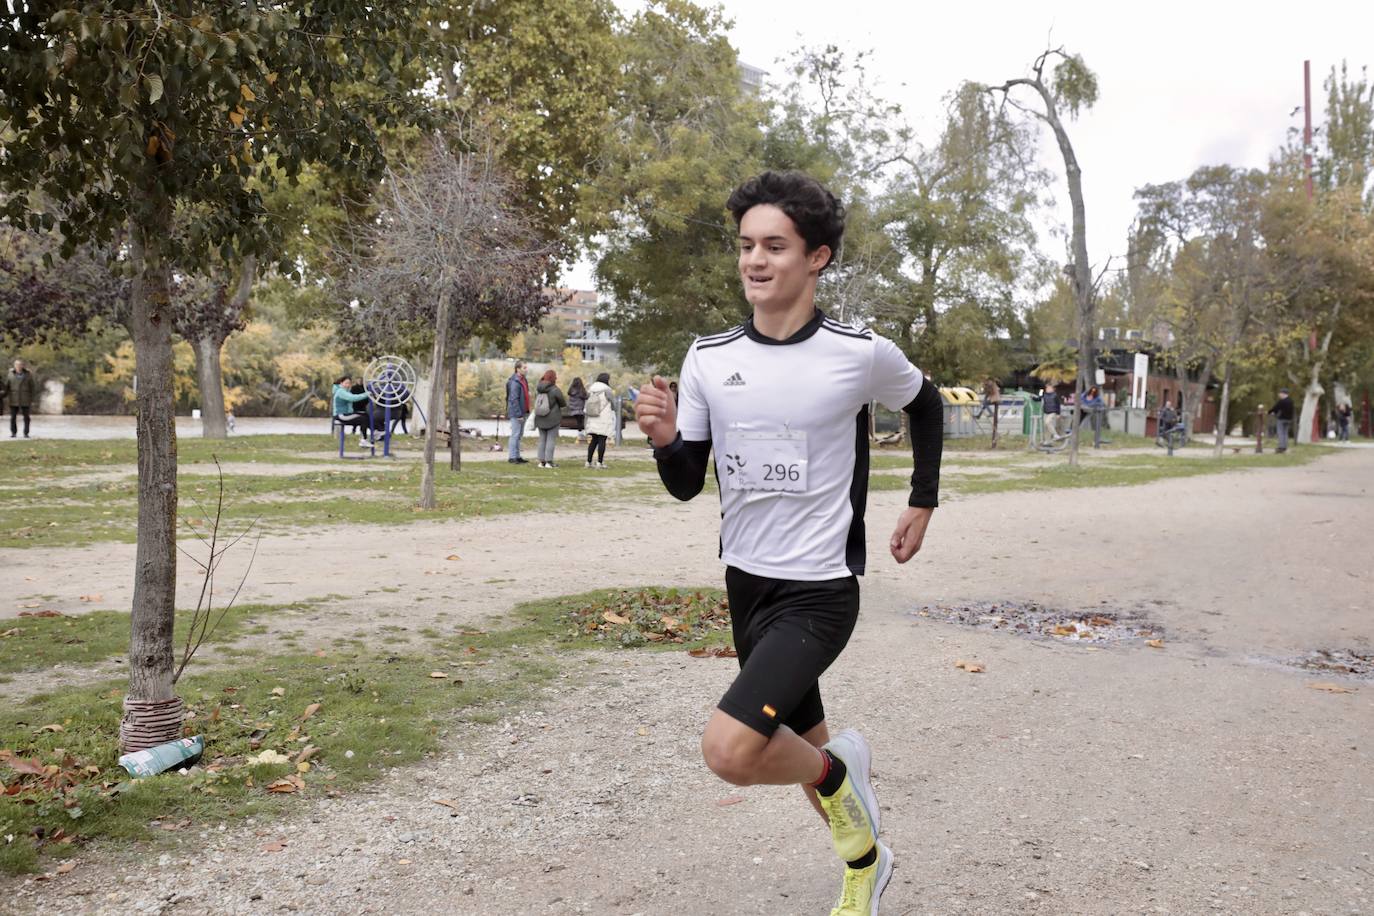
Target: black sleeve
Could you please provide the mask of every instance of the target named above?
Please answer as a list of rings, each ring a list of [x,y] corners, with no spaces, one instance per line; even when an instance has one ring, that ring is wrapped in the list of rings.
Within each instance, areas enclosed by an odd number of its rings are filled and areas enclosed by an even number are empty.
[[[663,447],[655,447],[654,452],[660,477],[668,491],[679,500],[686,501],[696,496],[703,488],[712,441],[685,441],[679,433],[673,442]]]
[[[903,408],[910,418],[910,425],[914,470],[911,480],[912,491],[908,501],[908,506],[933,508],[938,507],[939,476],[943,445],[944,412],[942,399],[934,385],[927,382],[922,384],[915,398]]]

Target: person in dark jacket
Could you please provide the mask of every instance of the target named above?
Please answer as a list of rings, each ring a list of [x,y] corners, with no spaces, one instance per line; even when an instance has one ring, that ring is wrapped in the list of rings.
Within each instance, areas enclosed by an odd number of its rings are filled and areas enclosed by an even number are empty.
[[[1287,388],[1280,388],[1279,393],[1279,399],[1266,413],[1274,415],[1276,419],[1278,446],[1276,452],[1281,453],[1287,451],[1289,434],[1294,415],[1294,405]]]
[[[1350,426],[1353,413],[1353,406],[1349,403],[1344,403],[1337,409],[1338,441],[1350,441]]]
[[[575,377],[572,382],[567,393],[568,403],[568,415],[575,423],[575,428],[578,432],[577,441],[582,442],[584,438],[585,423],[586,419],[585,408],[588,396],[588,390],[581,377]]]
[[[19,432],[17,422],[19,414],[24,414],[23,433],[25,439],[30,438],[30,411],[36,395],[36,385],[33,374],[29,372],[23,359],[15,359],[13,368],[8,374],[3,387],[0,391],[0,402],[8,401],[10,406],[10,415],[11,437],[15,438]]]
[[[1043,422],[1046,442],[1060,437],[1058,426],[1062,410],[1062,403],[1058,393],[1053,387],[1042,387],[1041,394],[1032,396],[1033,400],[1041,401],[1043,410]]]
[[[526,418],[529,414],[532,404],[527,380],[525,376],[526,364],[522,361],[517,360],[512,374],[508,379],[506,385],[506,414],[511,424],[508,453],[508,462],[515,464],[528,463],[520,454],[521,440]]]
[[[537,386],[536,406],[540,396],[547,396],[549,407],[548,412],[541,416],[537,405],[534,422],[539,434],[538,456],[540,468],[555,468],[554,456],[558,433],[564,411],[568,404],[567,397],[556,384],[556,373],[550,369],[545,371]]]

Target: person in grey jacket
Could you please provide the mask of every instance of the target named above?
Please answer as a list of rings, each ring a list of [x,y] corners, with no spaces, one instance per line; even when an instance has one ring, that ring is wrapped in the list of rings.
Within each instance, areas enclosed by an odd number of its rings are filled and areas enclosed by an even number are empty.
[[[506,385],[506,413],[511,425],[509,438],[508,461],[514,464],[528,463],[520,454],[521,439],[526,418],[531,410],[531,400],[527,381],[525,377],[526,364],[522,361],[517,360],[512,374],[508,379]]]
[[[556,385],[556,373],[551,369],[547,369],[541,378],[536,389],[535,426],[539,434],[538,456],[540,468],[555,468],[554,457],[556,442],[564,411],[568,404],[567,397]],[[546,395],[549,403],[549,411],[541,416],[538,409],[539,397]]]
[[[8,374],[0,393],[0,402],[9,401],[10,407],[11,439],[18,435],[18,417],[21,411],[24,419],[23,428],[24,438],[30,438],[30,411],[36,395],[36,384],[32,373],[28,371],[24,359],[15,359],[13,368]]]

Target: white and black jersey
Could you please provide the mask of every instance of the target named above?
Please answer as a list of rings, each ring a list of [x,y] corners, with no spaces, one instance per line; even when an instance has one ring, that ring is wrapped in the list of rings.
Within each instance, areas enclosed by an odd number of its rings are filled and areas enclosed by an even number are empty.
[[[869,467],[868,410],[874,400],[893,410],[931,404],[922,375],[892,342],[872,332],[831,320],[818,311],[811,321],[786,341],[773,340],[756,331],[751,321],[726,332],[696,339],[685,360],[679,380],[678,441],[656,451],[664,483],[678,498],[691,498],[704,481],[706,449],[714,451],[716,478],[721,490],[721,556],[726,564],[756,575],[788,580],[819,581],[863,573],[865,565],[864,515]],[[922,425],[924,454],[918,449],[913,505],[935,505],[942,417],[937,395],[933,415],[926,409]]]

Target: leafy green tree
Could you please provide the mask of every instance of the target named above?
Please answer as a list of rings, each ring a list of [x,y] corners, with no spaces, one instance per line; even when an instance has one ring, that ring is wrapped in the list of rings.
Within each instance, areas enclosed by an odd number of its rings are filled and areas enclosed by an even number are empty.
[[[150,729],[159,705],[175,707],[172,635],[176,574],[176,440],[173,420],[171,267],[194,272],[216,255],[228,264],[249,253],[266,258],[277,254],[272,223],[264,218],[261,189],[296,178],[305,164],[318,161],[335,170],[377,173],[384,159],[374,126],[409,114],[418,100],[395,73],[406,62],[423,55],[413,8],[348,0],[229,4],[192,0],[53,0],[14,6],[0,21],[0,118],[8,125],[0,171],[4,219],[29,229],[59,230],[64,257],[86,243],[109,246],[126,231],[132,335],[138,363],[139,508],[128,705],[121,737],[126,748],[176,736],[180,728]],[[362,78],[362,62],[371,62],[374,100],[364,107],[334,91]],[[183,231],[171,231],[178,207],[188,215]]]
[[[606,145],[597,174],[581,186],[580,223],[591,238],[599,286],[610,294],[612,304],[598,322],[618,334],[626,362],[675,370],[695,335],[735,324],[748,314],[732,261],[735,233],[723,206],[737,184],[762,169],[762,105],[741,91],[736,53],[727,40],[722,14],[681,0],[655,0],[616,33],[622,75],[612,105]]]
[[[914,276],[905,286],[904,295],[890,300],[878,315],[908,353],[937,378],[952,381],[971,381],[1004,374],[1008,367],[1006,349],[996,338],[1017,326],[1020,302],[1041,274],[1031,216],[1049,179],[1032,161],[1033,138],[1025,127],[1012,121],[979,86],[964,84],[950,98],[947,120],[937,143],[917,150],[902,163],[880,214]]]
[[[1031,66],[1032,76],[1011,79],[998,86],[985,87],[987,91],[999,94],[1007,104],[1049,127],[1054,135],[1063,160],[1070,199],[1072,223],[1069,267],[1078,311],[1079,372],[1072,425],[1078,429],[1083,394],[1094,376],[1094,321],[1095,287],[1087,252],[1085,207],[1082,190],[1081,168],[1064,122],[1064,117],[1075,118],[1081,110],[1091,107],[1097,100],[1097,80],[1080,55],[1070,55],[1061,48],[1043,51]],[[1038,105],[1024,106],[1012,92],[1024,88],[1031,89],[1038,98]],[[1069,464],[1077,466],[1078,436],[1070,439]],[[1055,66],[1047,74],[1046,69],[1053,60]]]

